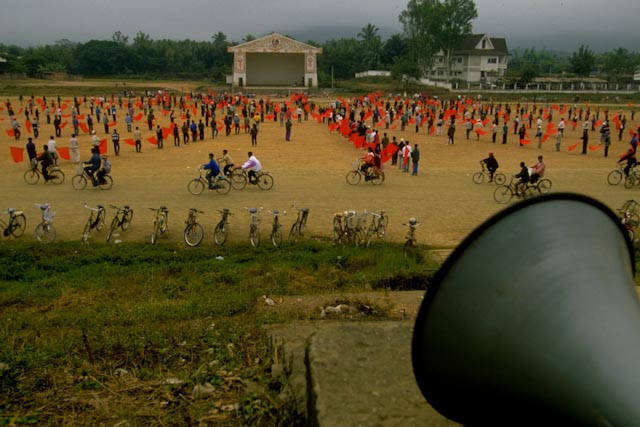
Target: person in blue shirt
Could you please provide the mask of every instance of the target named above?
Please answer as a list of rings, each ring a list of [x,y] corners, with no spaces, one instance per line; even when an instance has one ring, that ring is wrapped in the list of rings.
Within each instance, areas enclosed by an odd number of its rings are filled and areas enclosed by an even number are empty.
[[[82,164],[85,164],[84,170],[91,178],[93,182],[94,186],[97,185],[94,175],[100,168],[101,164],[101,160],[99,152],[99,148],[93,147],[91,151],[92,155],[90,159]]]
[[[219,175],[220,171],[219,166],[215,160],[213,153],[209,153],[209,162],[203,165],[203,169],[208,171],[206,176],[208,181],[209,189],[213,189],[214,187],[213,183],[213,179]]]

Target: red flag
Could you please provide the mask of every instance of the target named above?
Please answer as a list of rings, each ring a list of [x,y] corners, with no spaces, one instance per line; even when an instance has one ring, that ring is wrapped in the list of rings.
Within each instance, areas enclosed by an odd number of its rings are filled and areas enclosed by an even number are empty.
[[[541,142],[542,143],[546,142],[548,139],[550,135],[549,134],[545,134],[542,139]]]
[[[67,124],[66,120],[65,122],[61,123],[59,126],[60,129],[63,129]]]
[[[158,144],[157,143],[157,140],[155,136],[151,136],[153,137],[146,138],[145,140],[150,143],[154,145]]]
[[[25,126],[28,133],[31,133],[32,131],[32,125],[30,121],[28,120],[26,120]]]
[[[594,151],[598,149],[599,147],[600,149],[600,145],[590,145],[589,148],[589,150]]]
[[[106,154],[107,152],[107,141],[106,139],[102,139],[100,142],[99,147],[100,154]]]
[[[125,143],[129,145],[134,146],[135,144],[135,142],[133,138],[128,138],[124,140]]]
[[[171,128],[167,127],[162,127],[162,131],[163,139],[167,139],[170,134],[172,134],[172,132]]]
[[[13,137],[15,136],[14,131],[13,129],[6,129],[5,131],[9,137]]]
[[[595,124],[595,127],[599,127],[603,122],[602,120],[597,120]]]
[[[57,149],[57,153],[58,151],[60,157],[66,160],[70,160],[70,155],[69,148],[67,147],[60,147]]]
[[[85,133],[89,133],[89,131],[88,127],[86,123],[79,123],[79,128]]]
[[[110,122],[112,123],[108,123],[108,127],[113,127],[117,125],[117,122]]]
[[[522,145],[526,145],[530,144],[531,141],[526,139],[520,139],[520,144]]]
[[[381,159],[382,163],[385,163],[389,161],[394,153],[398,150],[398,146],[394,144],[388,144],[381,152]]]
[[[140,113],[134,116],[133,115],[133,120],[136,121],[140,121],[142,118],[143,117],[143,113],[141,111]]]
[[[10,152],[13,159],[15,163],[19,163],[23,161],[23,153],[24,149],[20,147],[18,147],[10,146]]]
[[[354,144],[355,148],[362,148],[363,145],[365,141],[365,137],[363,136],[357,136],[354,140]]]
[[[474,132],[481,136],[483,136],[487,134],[487,131],[479,128],[477,129],[475,129]]]
[[[576,149],[578,145],[578,143],[576,143],[568,147],[568,151],[572,151]]]

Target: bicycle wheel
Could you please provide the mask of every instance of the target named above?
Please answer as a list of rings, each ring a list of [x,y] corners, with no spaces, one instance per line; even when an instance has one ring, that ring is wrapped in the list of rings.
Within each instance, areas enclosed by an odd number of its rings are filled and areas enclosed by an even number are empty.
[[[472,177],[474,183],[479,184],[483,183],[484,181],[484,173],[482,172],[476,172]]]
[[[105,217],[106,215],[104,210],[100,210],[97,215],[97,219],[96,219],[94,228],[98,231],[101,231],[105,226]]]
[[[280,247],[282,243],[283,235],[281,228],[282,227],[276,227],[272,230],[271,237],[271,241],[274,247],[278,248]]]
[[[379,238],[381,238],[385,235],[388,224],[388,217],[386,216],[382,216],[378,221],[377,231],[376,233]]]
[[[21,214],[14,217],[12,227],[10,232],[15,238],[22,236],[26,228],[26,217]]]
[[[630,241],[634,244],[635,244],[635,232],[633,229],[629,228],[628,227],[627,232],[628,236]]]
[[[52,224],[46,223],[41,223],[36,226],[35,232],[35,236],[38,241],[44,243],[49,243],[54,241],[56,236],[56,231]]]
[[[129,209],[124,213],[121,225],[121,228],[123,231],[128,229],[131,223],[133,216],[133,210]]]
[[[341,223],[339,219],[334,219],[333,223],[332,238],[332,239],[335,244],[342,243],[343,231],[342,233]]]
[[[159,219],[160,221],[160,231],[161,233],[165,233],[167,231],[168,225],[168,214],[169,213],[165,212],[161,214]]]
[[[537,183],[537,187],[540,193],[541,194],[545,194],[549,192],[552,186],[552,182],[548,179],[542,179]]]
[[[72,187],[76,190],[83,190],[87,185],[87,179],[83,176],[85,175],[76,175],[72,177]]]
[[[197,195],[201,194],[204,190],[205,186],[201,179],[197,178],[190,181],[189,180],[188,186],[188,190],[191,194],[196,195]]]
[[[361,179],[361,175],[359,171],[353,170],[347,173],[346,177],[346,181],[351,185],[355,185],[359,183]]]
[[[231,185],[234,190],[241,190],[245,188],[247,184],[247,178],[245,174],[237,171],[232,173],[230,181],[231,181]]]
[[[510,187],[506,185],[502,185],[497,187],[494,191],[494,197],[495,201],[501,204],[505,204],[512,200],[512,196],[513,198],[513,193]]]
[[[498,185],[502,185],[506,182],[506,178],[505,174],[501,173],[497,173],[495,174],[494,175],[494,182]]]
[[[370,246],[372,239],[375,233],[375,227],[373,221],[368,228],[367,228],[365,236],[365,246],[368,247]]]
[[[634,228],[640,225],[640,217],[637,213],[633,212],[629,217],[627,221],[627,224],[632,227]]]
[[[231,188],[231,184],[227,178],[225,177],[220,177],[215,183],[214,185],[217,193],[222,194],[227,194],[230,192]]]
[[[109,230],[106,237],[106,241],[109,242],[111,237],[113,233],[117,227],[118,223],[118,215],[115,215],[110,225]]]
[[[193,224],[188,224],[185,229],[184,234],[184,240],[187,245],[192,247],[197,246],[201,243],[204,235],[204,231],[202,227],[198,222]]]
[[[383,183],[385,179],[385,175],[384,172],[381,171],[379,175],[372,175],[370,181],[373,185],[379,185]]]
[[[63,171],[58,169],[50,171],[49,176],[49,181],[50,181],[54,184],[61,184],[63,183],[65,179],[65,175]]]
[[[24,174],[24,179],[26,183],[32,185],[36,184],[39,180],[40,176],[39,172],[36,171],[38,170],[27,170]]]
[[[228,228],[227,230],[226,224],[221,222],[217,224],[214,230],[214,243],[218,245],[223,245],[226,241],[228,233]]]
[[[113,184],[113,180],[111,176],[109,175],[105,175],[102,179],[102,180],[98,185],[101,190],[108,190],[112,188]]]
[[[260,235],[259,228],[256,226],[252,226],[250,229],[250,233],[249,237],[251,245],[255,248],[259,247],[260,241]]]
[[[154,220],[152,233],[150,237],[150,241],[152,245],[156,245],[155,244],[157,240],[160,229],[159,225],[157,220]]]
[[[257,183],[258,187],[262,190],[268,190],[272,188],[274,184],[274,180],[272,176],[269,174],[264,173],[266,174],[261,174],[257,179]]]
[[[608,174],[607,178],[607,182],[611,185],[617,185],[622,181],[623,177],[623,175],[621,171],[617,170],[613,170]]]
[[[629,176],[625,178],[624,185],[625,188],[628,189],[632,188],[635,184],[635,180],[633,176]]]
[[[298,239],[300,232],[299,223],[296,221],[292,226],[289,233],[288,239],[289,243],[296,243]]]
[[[82,237],[81,239],[83,243],[87,241],[89,237],[91,228],[91,219],[89,219],[85,225],[85,226],[83,230]]]

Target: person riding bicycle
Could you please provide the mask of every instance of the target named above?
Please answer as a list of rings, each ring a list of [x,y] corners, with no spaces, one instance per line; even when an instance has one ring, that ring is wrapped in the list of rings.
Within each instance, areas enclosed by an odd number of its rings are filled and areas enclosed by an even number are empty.
[[[633,148],[629,148],[627,152],[621,156],[617,163],[621,163],[625,161],[627,162],[626,166],[624,167],[624,171],[625,177],[628,177],[630,170],[637,165],[637,159],[634,152]]]
[[[368,146],[367,153],[361,158],[362,164],[359,169],[365,174],[365,180],[371,180],[371,175],[372,169],[375,165],[375,154],[372,148]]]
[[[91,151],[92,155],[90,159],[82,164],[85,165],[84,170],[91,179],[92,179],[94,186],[97,185],[94,175],[100,168],[101,164],[101,160],[99,152],[99,148],[93,147]]]
[[[481,159],[481,163],[485,165],[489,173],[490,177],[489,182],[493,181],[494,174],[497,169],[498,169],[499,165],[497,160],[494,156],[493,152],[489,152],[488,157],[482,160]]]
[[[206,176],[208,183],[209,189],[214,189],[213,180],[221,173],[217,162],[215,161],[213,153],[209,153],[209,163],[202,165],[203,169],[208,171]]]
[[[103,184],[107,182],[104,180],[104,176],[110,174],[112,166],[110,160],[109,162],[108,157],[105,153],[101,156],[102,160],[102,167],[98,170],[96,175],[97,177],[97,181],[101,184]]]
[[[530,178],[530,183],[535,184],[539,179],[543,177],[545,172],[546,166],[544,162],[543,161],[543,156],[539,155],[541,156],[538,156],[538,162],[531,166],[532,170],[532,172]]]
[[[529,170],[524,162],[520,162],[520,166],[521,170],[518,174],[514,175],[515,178],[519,178],[519,180],[516,184],[516,188],[520,194],[524,195],[524,191],[530,181]]]
[[[222,154],[224,155],[217,160],[219,164],[224,164],[223,172],[225,175],[229,175],[234,166],[234,163],[232,159],[228,153],[228,150],[224,149],[223,148]]]
[[[42,172],[45,182],[49,180],[48,168],[54,165],[54,159],[52,155],[49,151],[48,145],[43,145],[43,153],[38,156],[37,159],[41,164]]]
[[[262,168],[260,161],[255,157],[251,151],[247,153],[249,158],[242,166],[238,167],[245,171],[249,171],[248,172],[249,183],[253,184],[257,184],[257,172],[260,172]]]

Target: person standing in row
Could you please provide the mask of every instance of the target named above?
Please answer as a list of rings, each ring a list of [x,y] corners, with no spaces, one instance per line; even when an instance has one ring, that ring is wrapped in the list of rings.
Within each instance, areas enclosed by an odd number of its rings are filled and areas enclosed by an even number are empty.
[[[141,132],[138,126],[137,128],[137,125],[134,131],[134,135],[135,147],[137,153],[141,153],[141,146],[142,148],[141,141]]]
[[[120,149],[120,145],[119,140],[120,142],[120,136],[116,128],[113,132],[111,138],[113,145],[114,151],[116,156],[119,156]],[[105,115],[105,118],[106,116],[108,121],[108,116]]]
[[[291,139],[291,135],[292,123],[290,119],[289,118],[285,124],[285,139],[286,141],[290,141]]]
[[[418,172],[418,168],[420,157],[420,153],[418,148],[418,144],[414,144],[414,148],[411,152],[412,168],[412,176],[417,176]]]
[[[75,133],[72,133],[71,137],[69,141],[69,150],[72,163],[76,164],[81,162],[80,161],[79,143]]]

